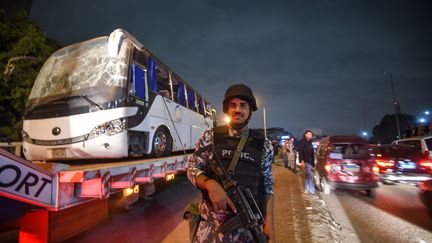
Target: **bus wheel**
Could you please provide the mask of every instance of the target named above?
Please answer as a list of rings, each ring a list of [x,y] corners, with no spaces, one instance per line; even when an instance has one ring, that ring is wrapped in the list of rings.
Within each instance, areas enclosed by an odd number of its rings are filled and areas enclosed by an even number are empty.
[[[166,156],[171,154],[172,146],[172,139],[169,133],[166,129],[162,127],[158,127],[158,128],[155,133],[153,138],[152,149],[152,155],[156,157]]]

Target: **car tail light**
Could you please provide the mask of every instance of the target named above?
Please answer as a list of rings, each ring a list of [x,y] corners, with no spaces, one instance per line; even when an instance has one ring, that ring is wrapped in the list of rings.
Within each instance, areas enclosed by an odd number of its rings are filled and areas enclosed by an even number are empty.
[[[331,165],[327,164],[325,166],[325,170],[328,172],[330,172]]]
[[[380,171],[379,167],[375,166],[373,166],[373,172],[375,173],[379,173]]]
[[[378,166],[383,167],[393,167],[394,165],[394,161],[392,160],[386,160],[380,159],[376,159],[375,161]]]
[[[429,169],[432,170],[432,160],[421,160],[423,161],[419,161],[421,162],[419,163],[421,167],[424,167]]]

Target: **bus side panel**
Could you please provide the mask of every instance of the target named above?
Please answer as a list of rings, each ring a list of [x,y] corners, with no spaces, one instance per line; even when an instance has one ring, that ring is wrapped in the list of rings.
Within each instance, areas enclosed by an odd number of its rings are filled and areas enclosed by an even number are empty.
[[[153,137],[155,132],[158,127],[163,126],[167,127],[173,140],[173,151],[180,151],[184,149],[180,141],[185,145],[187,150],[190,146],[190,125],[182,121],[182,117],[185,112],[186,108],[179,105],[169,100],[165,99],[165,103],[161,95],[157,95],[142,123],[137,126],[129,129],[132,130],[141,131],[145,131],[149,133],[149,138],[148,140],[149,144],[147,152],[149,154],[151,153]],[[178,136],[175,129],[174,130],[173,121],[178,132]],[[168,115],[167,106],[170,113]],[[172,117],[173,123],[171,120]],[[180,140],[178,137],[179,134]]]
[[[128,130],[145,131],[149,131],[149,139],[148,137],[149,144],[148,149],[145,153],[150,154],[151,152],[153,139],[155,132],[158,127],[163,126],[167,127],[173,140],[173,151],[179,151],[183,150],[183,146],[182,146],[175,130],[170,120],[161,118],[159,117],[153,116],[149,114],[140,125]],[[182,143],[186,145],[190,144],[190,125],[178,122],[174,122]],[[185,149],[189,149],[186,146]]]
[[[149,143],[147,154],[151,153],[153,137],[157,128],[161,126],[167,127],[173,140],[173,152],[178,151],[194,149],[197,142],[203,131],[212,128],[213,124],[212,120],[203,116],[196,112],[191,110],[168,99],[164,98],[160,95],[156,95],[153,102],[151,102],[151,106],[142,123],[135,127],[129,129],[129,130],[149,132],[148,144]]]
[[[185,123],[190,124],[191,136],[191,145],[190,149],[196,148],[195,147],[195,145],[198,141],[203,132],[209,128],[208,126],[205,126],[205,120],[203,116],[198,113],[192,111],[188,111],[188,113],[186,117],[187,122]]]

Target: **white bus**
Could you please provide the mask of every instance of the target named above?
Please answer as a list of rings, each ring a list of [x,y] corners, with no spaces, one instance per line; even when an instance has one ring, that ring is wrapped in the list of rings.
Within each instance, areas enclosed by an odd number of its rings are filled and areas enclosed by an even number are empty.
[[[23,136],[23,153],[28,160],[64,160],[104,158],[118,158],[148,155],[159,157],[168,155],[172,152],[194,149],[195,145],[203,131],[212,127],[215,119],[215,111],[206,99],[141,45],[135,38],[123,30],[117,29],[108,36],[93,39],[65,47],[52,54],[40,70],[30,94],[24,117],[22,136]]]

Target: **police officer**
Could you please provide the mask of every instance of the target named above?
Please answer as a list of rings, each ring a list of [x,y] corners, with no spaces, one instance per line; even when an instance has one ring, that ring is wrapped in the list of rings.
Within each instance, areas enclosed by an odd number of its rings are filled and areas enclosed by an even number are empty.
[[[212,155],[207,151],[204,158],[194,156],[190,159],[187,174],[189,179],[202,193],[203,197],[200,207],[202,220],[199,225],[194,242],[253,242],[252,234],[245,228],[241,227],[232,230],[229,234],[223,235],[217,229],[234,214],[237,210],[211,169],[206,159]],[[238,184],[249,188],[266,220],[263,231],[271,243],[275,241],[274,220],[274,179],[272,173],[273,148],[271,142],[260,133],[250,130],[249,135],[241,154],[233,178]],[[234,84],[227,89],[223,103],[223,112],[227,114],[231,121],[228,125],[216,127],[212,130],[205,131],[197,144],[197,150],[214,142],[216,152],[226,168],[230,163],[241,137],[246,130],[253,111],[257,110],[256,101],[251,89],[243,84]]]

